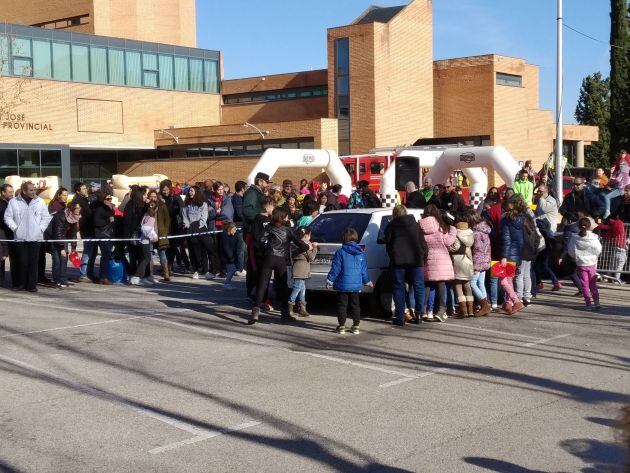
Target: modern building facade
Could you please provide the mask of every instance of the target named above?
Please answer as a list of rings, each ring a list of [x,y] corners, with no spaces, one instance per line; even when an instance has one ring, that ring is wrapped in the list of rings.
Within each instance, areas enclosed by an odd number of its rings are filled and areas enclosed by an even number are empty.
[[[553,148],[555,129],[551,112],[539,108],[538,68],[520,59],[493,55],[433,61],[432,1],[414,0],[404,7],[369,8],[351,24],[327,30],[327,69],[222,81],[221,52],[195,49],[195,0],[81,0],[74,2],[27,0],[20,2],[0,0],[0,31],[0,179],[9,174],[40,176],[60,171],[64,185],[79,180],[104,180],[116,172],[134,175],[164,174],[177,181],[196,181],[211,177],[232,182],[247,175],[265,148],[331,148],[342,154],[366,153],[373,148],[415,144],[503,144],[518,160],[533,160],[535,167],[541,165]],[[598,137],[596,127],[566,126],[564,137],[577,154]],[[280,177],[300,177],[304,170],[284,170]]]

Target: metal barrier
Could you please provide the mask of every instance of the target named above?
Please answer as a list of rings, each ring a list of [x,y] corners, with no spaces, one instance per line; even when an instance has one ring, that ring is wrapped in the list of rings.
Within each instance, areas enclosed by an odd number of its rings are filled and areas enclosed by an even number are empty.
[[[624,224],[624,233],[613,237],[605,236],[600,232],[600,240],[602,244],[602,251],[598,260],[597,272],[603,280],[609,281],[622,284],[621,277],[622,274],[630,274],[630,261],[628,258],[628,250],[630,245],[630,241],[628,237],[630,234],[630,224]]]

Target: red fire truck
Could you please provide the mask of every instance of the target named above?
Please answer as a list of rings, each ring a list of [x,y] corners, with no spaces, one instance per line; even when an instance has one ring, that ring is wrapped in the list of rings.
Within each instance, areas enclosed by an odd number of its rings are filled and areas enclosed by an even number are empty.
[[[359,181],[364,180],[370,183],[370,189],[379,193],[381,178],[385,171],[391,164],[395,158],[396,154],[394,151],[381,154],[377,153],[360,155],[341,156],[340,158],[345,167],[352,179],[353,187]]]

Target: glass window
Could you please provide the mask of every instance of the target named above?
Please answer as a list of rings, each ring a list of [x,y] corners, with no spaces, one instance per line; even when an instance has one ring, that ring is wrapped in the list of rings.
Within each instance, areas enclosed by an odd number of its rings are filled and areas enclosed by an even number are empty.
[[[40,161],[39,150],[20,149],[18,152],[18,157],[19,175],[22,177],[40,177]]]
[[[32,59],[28,58],[14,58],[13,63],[13,71],[14,75],[23,76],[32,76],[33,72],[32,63]]]
[[[141,57],[141,53],[136,51],[126,51],[126,79],[127,85],[132,86],[142,86],[142,72]]]
[[[212,157],[214,154],[214,148],[200,148],[200,156],[203,157]]]
[[[385,237],[385,233],[387,228],[393,217],[391,215],[387,215],[382,217],[378,235],[377,238],[377,244],[385,244],[386,242]]]
[[[496,73],[496,84],[499,85],[509,86],[516,87],[522,87],[522,77],[517,75],[508,74],[502,73]]]
[[[108,52],[109,80],[109,83],[115,85],[125,85],[124,51],[120,50],[110,49]]]
[[[200,155],[200,149],[198,148],[190,148],[186,150],[186,156],[189,157],[199,157]]]
[[[155,54],[148,53],[144,53],[142,54],[143,66],[143,70],[147,71],[157,71],[158,69],[158,62],[157,55]]]
[[[340,38],[335,41],[335,68],[337,77],[335,82],[337,95],[336,98],[336,113],[338,120],[338,144],[339,154],[344,155],[350,153],[350,105],[349,50],[349,38]]]
[[[203,61],[199,59],[190,59],[190,91],[203,92],[204,88],[203,65]]]
[[[72,80],[70,53],[70,43],[63,43],[53,42],[52,46],[53,62],[53,68],[54,78],[60,80],[68,81]]]
[[[45,177],[48,176],[56,176],[61,177],[61,150],[41,150],[41,176]]]
[[[17,160],[17,150],[13,149],[0,149],[0,185],[4,184],[6,176],[18,175]]]
[[[8,39],[5,35],[0,35],[0,74],[5,75],[9,74],[9,44]]]
[[[205,88],[204,86],[206,92],[215,93],[219,93],[219,78],[218,61],[206,60],[204,63],[204,74]]]
[[[52,73],[51,45],[50,41],[34,39],[32,47],[33,49],[33,73],[34,77],[41,78],[52,79]]]
[[[175,57],[174,60],[175,82],[175,89],[185,91],[189,90],[188,79],[188,59],[181,57]]]
[[[347,76],[350,74],[349,65],[349,38],[340,38],[335,41],[336,61],[336,68],[337,76]]]
[[[99,47],[91,47],[90,52],[91,78],[92,82],[105,84],[108,83],[107,62],[107,49]]]
[[[15,56],[30,58],[32,57],[31,40],[27,38],[21,38],[13,37],[12,40],[12,54],[15,58]]]
[[[74,81],[83,82],[89,82],[89,46],[76,45],[72,44],[72,77]]]
[[[311,241],[319,243],[341,243],[341,241],[343,231],[350,227],[356,229],[360,241],[371,219],[371,215],[366,213],[342,213],[336,214],[322,213],[310,224],[311,232]]]
[[[158,58],[156,54],[144,53],[142,54],[143,68],[143,83],[145,87],[152,87],[157,88],[159,85],[157,68],[158,70]]]
[[[173,66],[173,57],[171,56],[159,55],[159,83],[161,88],[166,89],[174,89]]]
[[[215,147],[215,156],[229,156],[230,154],[229,148],[226,146],[218,146],[220,147]]]
[[[384,171],[384,163],[382,162],[374,162],[370,163],[370,173],[373,174],[382,174]]]

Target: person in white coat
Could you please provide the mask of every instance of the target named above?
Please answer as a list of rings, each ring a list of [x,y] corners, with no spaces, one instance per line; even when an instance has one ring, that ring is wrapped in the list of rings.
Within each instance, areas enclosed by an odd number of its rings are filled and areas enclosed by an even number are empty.
[[[546,219],[549,223],[551,232],[554,233],[557,231],[558,202],[555,198],[549,194],[549,190],[547,186],[543,184],[538,187],[535,193],[534,200],[536,207],[535,213],[536,219]]]
[[[4,217],[5,224],[13,231],[15,240],[15,253],[18,272],[18,281],[13,290],[25,290],[31,292],[37,292],[38,263],[41,244],[45,230],[52,219],[44,201],[36,195],[36,189],[31,181],[22,182],[20,195],[9,201]]]
[[[601,309],[599,294],[596,283],[597,274],[596,273],[597,262],[602,250],[602,246],[597,235],[591,231],[591,220],[586,217],[579,219],[579,226],[580,232],[571,238],[568,247],[568,254],[575,260],[577,267],[577,273],[583,285],[583,295],[587,309],[594,307],[596,311]]]

